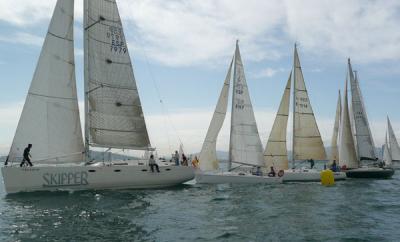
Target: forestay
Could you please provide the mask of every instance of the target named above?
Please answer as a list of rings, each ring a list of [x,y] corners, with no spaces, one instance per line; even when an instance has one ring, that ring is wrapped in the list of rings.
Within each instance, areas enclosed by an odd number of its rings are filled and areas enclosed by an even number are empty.
[[[230,164],[235,163],[260,166],[264,166],[263,151],[250,98],[247,84],[238,44],[236,44],[233,85],[232,106],[231,124],[230,149]]]
[[[397,140],[395,136],[394,131],[390,122],[389,117],[387,117],[388,133],[388,147],[390,151],[391,157],[392,159],[396,161],[400,161],[400,148],[398,144]]]
[[[340,122],[341,114],[341,94],[339,89],[339,94],[338,98],[336,111],[335,120],[332,138],[331,143],[331,156],[330,158],[331,164],[334,160],[338,161],[339,160],[338,147],[337,142],[338,144],[338,138]]]
[[[204,171],[214,170],[218,169],[219,166],[216,151],[216,146],[217,138],[224,121],[226,115],[228,103],[230,82],[231,78],[231,72],[233,61],[232,60],[227,73],[215,110],[202,147],[199,157],[199,161],[200,169]]]
[[[360,160],[376,160],[375,148],[368,121],[365,108],[360,89],[357,76],[355,79],[352,69],[351,64],[349,58],[348,63],[349,75],[351,87],[352,99],[352,109],[353,113],[355,130],[355,134],[357,142],[357,153]]]
[[[81,162],[83,159],[83,142],[79,114],[76,87],[74,59],[73,23],[74,1],[68,1],[58,0],[56,5],[42,49],[23,109],[13,141],[9,155],[9,161],[21,162],[24,149],[30,142],[33,146],[31,150],[32,160],[37,163],[52,163]]]
[[[86,132],[86,141],[93,146],[116,148],[143,149],[147,149],[150,145],[149,139],[134,75],[121,20],[115,0],[99,0],[93,1],[85,0],[84,20],[85,32],[85,69],[86,115],[88,121],[85,128]]]
[[[339,162],[340,166],[345,166],[348,168],[359,168],[359,163],[357,158],[356,153],[353,136],[351,129],[350,117],[349,113],[348,104],[348,88],[347,90],[348,79],[346,78],[345,88],[344,101],[342,107],[341,114],[341,118],[339,132],[340,133],[339,140]]]
[[[288,161],[286,139],[287,131],[287,127],[289,112],[290,99],[291,83],[292,73],[290,73],[288,81],[284,91],[276,117],[264,152],[264,158],[266,167],[273,167],[278,170],[284,170],[288,169]]]
[[[313,159],[318,160],[326,160],[326,155],[325,150],[311,105],[307,91],[296,47],[295,46],[294,55],[294,65],[293,69],[294,87],[294,116],[293,123],[294,121],[293,140],[293,160],[299,160]]]

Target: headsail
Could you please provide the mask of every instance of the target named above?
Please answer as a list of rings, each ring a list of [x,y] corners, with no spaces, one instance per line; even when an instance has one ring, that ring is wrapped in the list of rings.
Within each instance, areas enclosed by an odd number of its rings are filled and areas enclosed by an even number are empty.
[[[230,82],[231,78],[231,72],[233,61],[232,60],[230,65],[219,97],[218,102],[216,107],[202,147],[199,157],[199,164],[201,170],[206,171],[218,169],[218,161],[216,151],[216,146],[217,138],[224,121],[226,115],[228,102]]]
[[[298,55],[296,46],[295,45],[294,56],[294,65],[293,69],[294,87],[294,116],[293,120],[294,124],[293,135],[293,160],[304,160],[308,159],[325,160],[326,156],[325,150],[311,105],[304,80]]]
[[[9,155],[9,161],[21,162],[24,149],[30,142],[33,146],[31,153],[33,162],[46,163],[50,163],[79,162],[83,161],[83,153],[84,149],[79,114],[76,88],[74,54],[73,25],[74,1],[68,1],[58,0],[49,27],[41,52],[14,138]]]
[[[391,153],[389,147],[388,140],[388,136],[386,132],[385,143],[382,147],[383,157],[383,161],[386,163],[384,164],[390,166],[392,163],[392,158]]]
[[[251,102],[240,53],[238,43],[236,45],[234,68],[233,88],[232,107],[231,123],[230,144],[228,169],[232,163],[246,164],[260,166],[264,166],[263,151],[262,146]]]
[[[388,133],[388,148],[389,148],[392,159],[396,161],[400,161],[400,148],[394,133],[394,131],[390,122],[389,117],[387,117]]]
[[[87,145],[102,147],[135,149],[137,150],[149,148],[150,144],[137,87],[122,25],[116,2],[115,0],[84,0],[85,52],[85,74],[86,114],[85,137]]]
[[[345,88],[344,101],[342,106],[341,115],[340,127],[339,132],[340,132],[339,145],[339,166],[345,166],[348,168],[359,168],[359,163],[356,154],[353,136],[351,129],[351,126],[348,105],[348,91],[347,87],[348,79],[346,78]]]
[[[289,78],[286,85],[275,120],[264,152],[264,157],[265,163],[267,168],[272,166],[279,170],[284,170],[288,169],[288,161],[286,141],[287,127],[289,112],[290,99],[291,83],[292,73],[290,73]]]
[[[335,120],[332,138],[331,143],[331,155],[330,160],[332,163],[335,159],[337,161],[339,160],[338,145],[338,138],[340,122],[341,114],[341,94],[339,89],[339,94],[338,98],[336,111]]]
[[[376,160],[375,148],[369,125],[363,100],[357,76],[354,77],[350,61],[348,58],[348,65],[350,82],[351,86],[352,100],[352,109],[354,118],[355,134],[357,142],[357,153],[360,160]]]

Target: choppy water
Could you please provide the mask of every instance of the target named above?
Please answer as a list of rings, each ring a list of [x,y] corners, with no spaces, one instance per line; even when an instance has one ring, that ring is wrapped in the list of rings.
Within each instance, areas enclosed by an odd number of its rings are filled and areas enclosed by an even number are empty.
[[[0,186],[0,241],[31,240],[41,241],[58,240],[79,241],[83,240],[112,241],[289,241],[400,241],[400,172],[398,171],[392,180],[351,180],[337,183],[335,187],[324,187],[317,183],[307,183],[268,185],[206,185],[183,185],[177,188],[153,190],[91,191],[69,193],[65,192],[20,194],[5,196],[4,187]]]

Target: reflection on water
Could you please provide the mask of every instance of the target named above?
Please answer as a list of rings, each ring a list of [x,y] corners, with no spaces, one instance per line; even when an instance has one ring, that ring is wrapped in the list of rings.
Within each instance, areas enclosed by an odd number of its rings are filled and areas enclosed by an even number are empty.
[[[0,190],[0,240],[43,240],[152,241],[263,241],[269,240],[300,241],[335,241],[339,240],[396,241],[400,236],[398,227],[400,220],[400,176],[398,172],[392,180],[351,180],[337,183],[334,187],[324,187],[317,183],[303,183],[264,185],[185,185],[170,189],[142,190],[66,192],[45,192],[21,194],[5,196],[2,186]]]

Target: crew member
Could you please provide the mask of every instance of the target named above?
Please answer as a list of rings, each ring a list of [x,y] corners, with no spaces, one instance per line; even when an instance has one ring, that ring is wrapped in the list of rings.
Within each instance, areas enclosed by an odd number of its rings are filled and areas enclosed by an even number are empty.
[[[32,147],[32,144],[28,144],[28,145],[24,150],[23,155],[23,159],[21,163],[20,162],[20,167],[22,167],[26,161],[27,164],[28,162],[28,165],[32,167],[33,166],[31,162],[32,155],[31,157],[30,152],[30,151]]]

